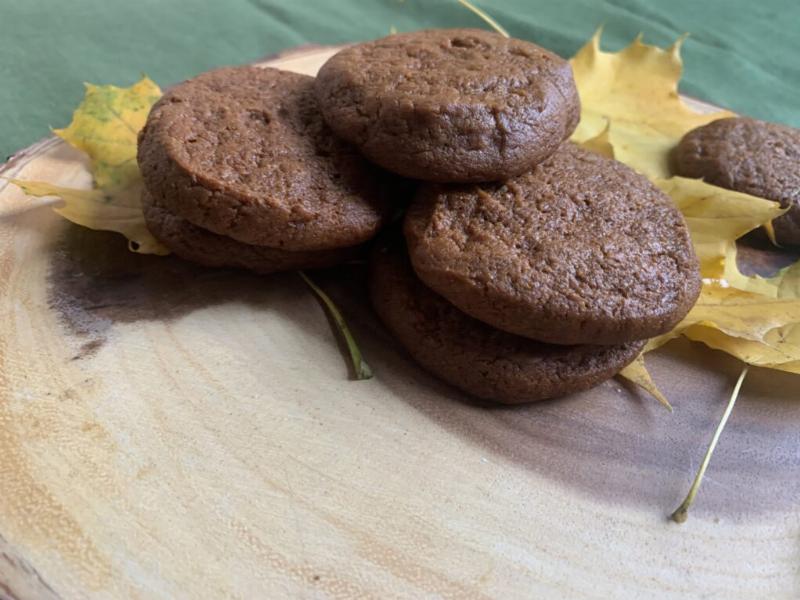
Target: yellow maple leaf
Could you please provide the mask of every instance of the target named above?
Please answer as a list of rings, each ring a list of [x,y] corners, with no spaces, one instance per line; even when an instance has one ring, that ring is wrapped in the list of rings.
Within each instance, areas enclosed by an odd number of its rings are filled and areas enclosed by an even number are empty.
[[[716,284],[705,284],[699,299],[687,315],[675,329],[679,332],[691,326],[699,324],[708,327],[713,327],[728,335],[752,341],[765,342],[768,334],[775,329],[800,322],[800,303],[794,299],[780,299],[742,291],[734,288],[726,288]]]
[[[579,143],[584,148],[607,158],[614,159],[614,150],[609,139],[609,124],[607,123],[605,128],[599,133],[593,137]]]
[[[748,364],[800,374],[800,345],[788,343],[783,343],[774,345],[730,335],[714,326],[697,325],[687,328],[682,332],[687,338],[701,342],[712,348],[720,350],[737,357]]]
[[[706,183],[700,180],[677,177],[666,179],[656,179],[654,183],[671,197],[683,215],[690,232],[693,244],[700,263],[702,278],[722,279],[726,276],[726,264],[730,275],[735,268],[735,254],[736,240],[748,232],[759,227],[784,213],[777,203],[746,194],[727,190]]]
[[[621,370],[618,374],[625,379],[644,389],[671,411],[673,410],[671,405],[667,399],[661,392],[653,380],[645,365],[643,352],[631,363]]]
[[[692,129],[723,117],[734,116],[730,111],[721,111],[711,114],[699,114],[688,108],[678,94],[678,83],[683,68],[680,53],[682,38],[666,50],[642,43],[641,35],[623,50],[615,53],[605,52],[600,49],[601,30],[598,30],[588,43],[572,58],[571,63],[582,104],[581,120],[572,138],[579,143],[595,137],[608,126],[608,140],[613,147],[616,158],[650,177],[666,178],[670,176],[669,153],[685,133]]]
[[[749,231],[766,225],[785,212],[776,203],[749,195],[723,189],[698,180],[670,176],[670,153],[686,132],[719,118],[734,116],[726,110],[704,115],[696,113],[684,104],[677,91],[682,69],[680,54],[681,38],[667,50],[644,44],[640,37],[619,53],[601,52],[599,30],[571,61],[582,103],[581,121],[572,138],[591,150],[624,162],[644,174],[673,199],[685,217],[700,264],[704,285],[699,301],[682,322],[672,331],[649,342],[640,357],[620,374],[663,401],[663,397],[650,377],[643,360],[643,354],[681,335],[727,352],[749,363],[794,372],[800,362],[800,344],[777,338],[780,331],[784,338],[800,320],[800,262],[770,278],[742,275],[736,261],[736,240]]]
[[[792,298],[796,299],[800,298],[800,260],[792,265],[783,270],[779,276],[769,280],[777,283],[777,298]]]
[[[800,374],[800,359],[796,359],[800,354],[797,349],[800,349],[800,323],[793,323],[788,325],[774,329],[765,336],[765,342],[771,345],[776,346],[784,350],[788,349],[792,357],[789,361],[773,364],[772,368],[783,370],[794,373]]]
[[[74,112],[72,121],[67,128],[55,129],[54,133],[74,147],[86,153],[92,161],[91,169],[97,188],[112,189],[127,186],[130,182],[140,179],[136,156],[137,135],[144,125],[151,107],[161,95],[161,89],[149,78],[145,77],[130,87],[122,88],[111,85],[101,85],[85,84],[86,90],[84,99]]]
[[[800,373],[800,302],[795,298],[775,298],[731,288],[723,288],[717,285],[705,285],[699,300],[684,320],[675,328],[676,332],[737,357],[749,364]],[[657,339],[651,342],[657,346],[661,340]]]
[[[36,197],[55,196],[63,199],[63,205],[55,208],[58,213],[77,224],[93,229],[119,232],[128,238],[131,250],[142,253],[165,255],[169,253],[146,229],[140,201],[143,184],[136,160],[137,136],[145,122],[151,106],[162,95],[159,87],[146,76],[127,89],[105,84],[101,86],[86,84],[86,96],[73,115],[73,120],[67,128],[54,130],[55,134],[90,157],[95,188],[88,191],[61,187],[45,182],[10,180],[28,194]]]
[[[707,281],[703,285],[699,299],[686,316],[672,331],[650,340],[635,363],[620,372],[620,376],[638,385],[663,402],[662,395],[648,374],[643,359],[644,355],[681,335],[732,355],[749,364],[800,373],[800,302],[795,298],[776,298],[723,286],[724,280]]]
[[[63,200],[63,206],[54,206],[53,210],[71,222],[91,229],[113,231],[122,233],[129,239],[129,248],[133,251],[145,254],[165,255],[169,253],[150,233],[145,224],[140,203],[141,188],[129,187],[122,191],[118,190],[113,197],[102,189],[90,189],[84,190],[61,187],[44,182],[28,181],[12,179],[10,181],[21,188],[26,194],[37,197],[56,196]]]

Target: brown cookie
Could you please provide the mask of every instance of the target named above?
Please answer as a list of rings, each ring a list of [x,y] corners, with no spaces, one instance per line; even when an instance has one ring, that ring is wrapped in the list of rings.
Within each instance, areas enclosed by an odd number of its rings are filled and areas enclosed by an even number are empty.
[[[542,400],[589,388],[611,377],[635,358],[644,346],[644,342],[607,346],[580,345],[576,346],[550,345],[500,331],[468,316],[422,284],[414,274],[402,245],[373,252],[370,287],[373,306],[383,322],[417,362],[430,372],[468,393],[483,399],[512,404]]]
[[[184,219],[173,214],[158,203],[145,191],[141,199],[146,223],[153,236],[180,258],[209,267],[224,267],[241,268],[264,274],[274,272],[328,267],[354,258],[361,247],[351,247],[328,250],[304,251],[290,251],[246,244],[214,233],[196,226]]]
[[[373,237],[384,222],[390,209],[381,192],[381,174],[364,160],[352,146],[338,140],[321,119],[313,91],[313,78],[285,71],[247,67],[219,68],[173,87],[155,104],[139,137],[138,161],[147,189],[171,212],[197,226],[244,243],[296,251],[319,250],[357,245]]]
[[[702,178],[709,183],[728,189],[753,195],[778,202],[790,210],[773,222],[777,241],[784,245],[800,245],[800,129],[748,118],[729,118],[718,120],[693,130],[685,135],[673,153],[676,174],[687,177]]]
[[[499,180],[522,173],[551,154],[574,130],[579,120],[580,104],[569,62],[534,44],[485,31],[468,29],[441,29],[399,34],[347,48],[332,57],[320,70],[316,80],[317,97],[325,119],[339,136],[357,145],[367,158],[391,171],[417,179],[442,182],[465,182]]]
[[[506,331],[552,344],[616,344],[652,337],[670,330],[689,311],[700,291],[698,263],[683,218],[669,198],[631,168],[568,143],[531,171],[502,184],[428,185],[421,188],[405,218],[405,232],[414,269],[424,282],[469,315]]]

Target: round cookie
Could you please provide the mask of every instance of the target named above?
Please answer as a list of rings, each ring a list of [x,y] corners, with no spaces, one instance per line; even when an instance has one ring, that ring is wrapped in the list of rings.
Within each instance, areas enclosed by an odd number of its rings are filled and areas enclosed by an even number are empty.
[[[465,392],[483,399],[512,404],[542,400],[590,388],[611,377],[635,358],[644,346],[644,341],[612,346],[562,346],[545,344],[498,330],[468,316],[423,285],[415,275],[401,244],[375,251],[372,258],[370,287],[372,303],[379,317],[416,361],[427,370]]]
[[[241,268],[264,274],[274,272],[328,267],[354,258],[362,247],[350,247],[328,250],[304,251],[290,251],[246,244],[214,233],[196,226],[164,209],[145,191],[142,196],[142,206],[147,227],[156,238],[176,255],[188,261],[211,267],[224,267]]]
[[[357,245],[373,237],[389,215],[390,205],[382,196],[380,181],[382,174],[363,159],[352,146],[337,139],[323,121],[313,93],[313,78],[289,72],[245,66],[217,69],[173,87],[154,105],[139,138],[138,161],[147,190],[169,211],[195,225],[244,243],[296,251],[318,250]]]
[[[700,291],[699,268],[683,218],[670,199],[645,178],[624,165],[568,143],[530,172],[500,184],[447,186],[427,185],[420,189],[405,218],[404,228],[412,264],[422,281],[471,316],[505,331],[554,344],[617,344],[656,336],[672,329],[692,307]]]
[[[685,135],[675,150],[673,155],[676,174],[687,177],[701,178],[714,185],[776,201],[784,208],[789,208],[788,212],[773,221],[777,241],[784,245],[800,245],[800,129],[748,118],[725,118],[695,129]]]
[[[442,29],[399,34],[346,48],[330,58],[319,71],[315,84],[318,100],[326,121],[339,136],[357,145],[367,158],[389,170],[411,178],[441,182],[467,182],[499,180],[522,173],[551,154],[573,132],[579,120],[580,104],[569,62],[532,43],[504,37],[496,33],[470,29]]]

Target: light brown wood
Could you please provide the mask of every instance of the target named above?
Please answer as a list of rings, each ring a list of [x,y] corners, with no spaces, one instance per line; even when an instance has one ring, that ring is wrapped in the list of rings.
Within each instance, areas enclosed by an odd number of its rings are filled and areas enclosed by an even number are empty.
[[[323,312],[295,275],[267,277],[197,268],[174,259],[131,255],[119,236],[72,227],[46,208],[26,211],[33,201],[0,179],[0,305],[0,598],[442,597],[446,598],[615,597],[791,598],[800,596],[800,378],[756,369],[750,374],[689,521],[680,527],[665,520],[686,491],[740,367],[733,358],[681,341],[648,359],[655,378],[675,406],[674,415],[615,380],[564,400],[514,408],[482,407],[419,370],[378,325],[363,298],[363,274],[357,266],[317,276],[343,308],[377,376],[371,382],[352,382]],[[45,180],[68,186],[90,185],[81,155],[51,139],[21,153],[2,169],[2,175]],[[318,49],[276,60],[279,66],[313,73],[331,51]]]

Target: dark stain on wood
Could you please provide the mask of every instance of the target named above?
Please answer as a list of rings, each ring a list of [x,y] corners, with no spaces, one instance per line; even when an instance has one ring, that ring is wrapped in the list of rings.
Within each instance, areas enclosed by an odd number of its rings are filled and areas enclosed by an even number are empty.
[[[77,353],[72,358],[72,360],[78,360],[93,356],[104,343],[104,338],[94,338],[82,344]]]
[[[496,406],[476,401],[423,372],[380,325],[365,300],[364,274],[351,270],[349,275],[340,271],[317,274],[317,279],[343,311],[377,377],[387,386],[396,388],[406,402],[449,431],[487,449],[487,453],[544,476],[603,502],[633,505],[667,515],[683,500],[743,364],[731,356],[681,338],[646,357],[649,370],[676,410],[671,414],[645,393],[627,388],[616,378],[585,392],[560,399],[513,407]],[[800,503],[800,376],[768,369],[751,368],[740,398],[718,446],[692,514],[740,521],[762,514],[794,510]],[[429,390],[425,395],[408,393],[408,381]]]
[[[396,388],[405,401],[447,430],[485,448],[487,452],[606,502],[631,504],[669,513],[685,495],[742,364],[729,356],[681,339],[647,357],[653,377],[677,409],[670,415],[656,401],[613,380],[584,393],[557,400],[510,408],[478,403],[425,373],[413,363],[376,320],[367,301],[364,267],[350,266],[314,273],[315,280],[333,297],[351,326],[368,361],[384,385]],[[205,269],[174,259],[130,254],[120,236],[70,226],[53,256],[50,278],[50,302],[73,334],[89,338],[95,351],[115,324],[147,320],[170,320],[207,306],[234,300],[257,306],[264,302],[263,286],[291,286],[299,295],[309,293],[294,273],[265,277],[239,272]],[[737,520],[797,506],[800,495],[800,451],[796,424],[800,422],[800,378],[786,373],[753,368],[744,386],[742,396],[721,440],[694,512]],[[410,381],[427,391],[417,394],[402,386]],[[317,326],[298,318],[295,326],[304,330]]]
[[[103,346],[114,324],[153,320],[171,320],[205,307],[230,301],[237,301],[255,304],[263,302],[263,287],[294,275],[262,276],[238,271],[205,269],[175,258],[136,254],[129,251],[124,238],[117,233],[94,231],[66,223],[64,233],[53,250],[48,277],[48,301],[71,333],[84,341],[72,360],[89,358]]]

